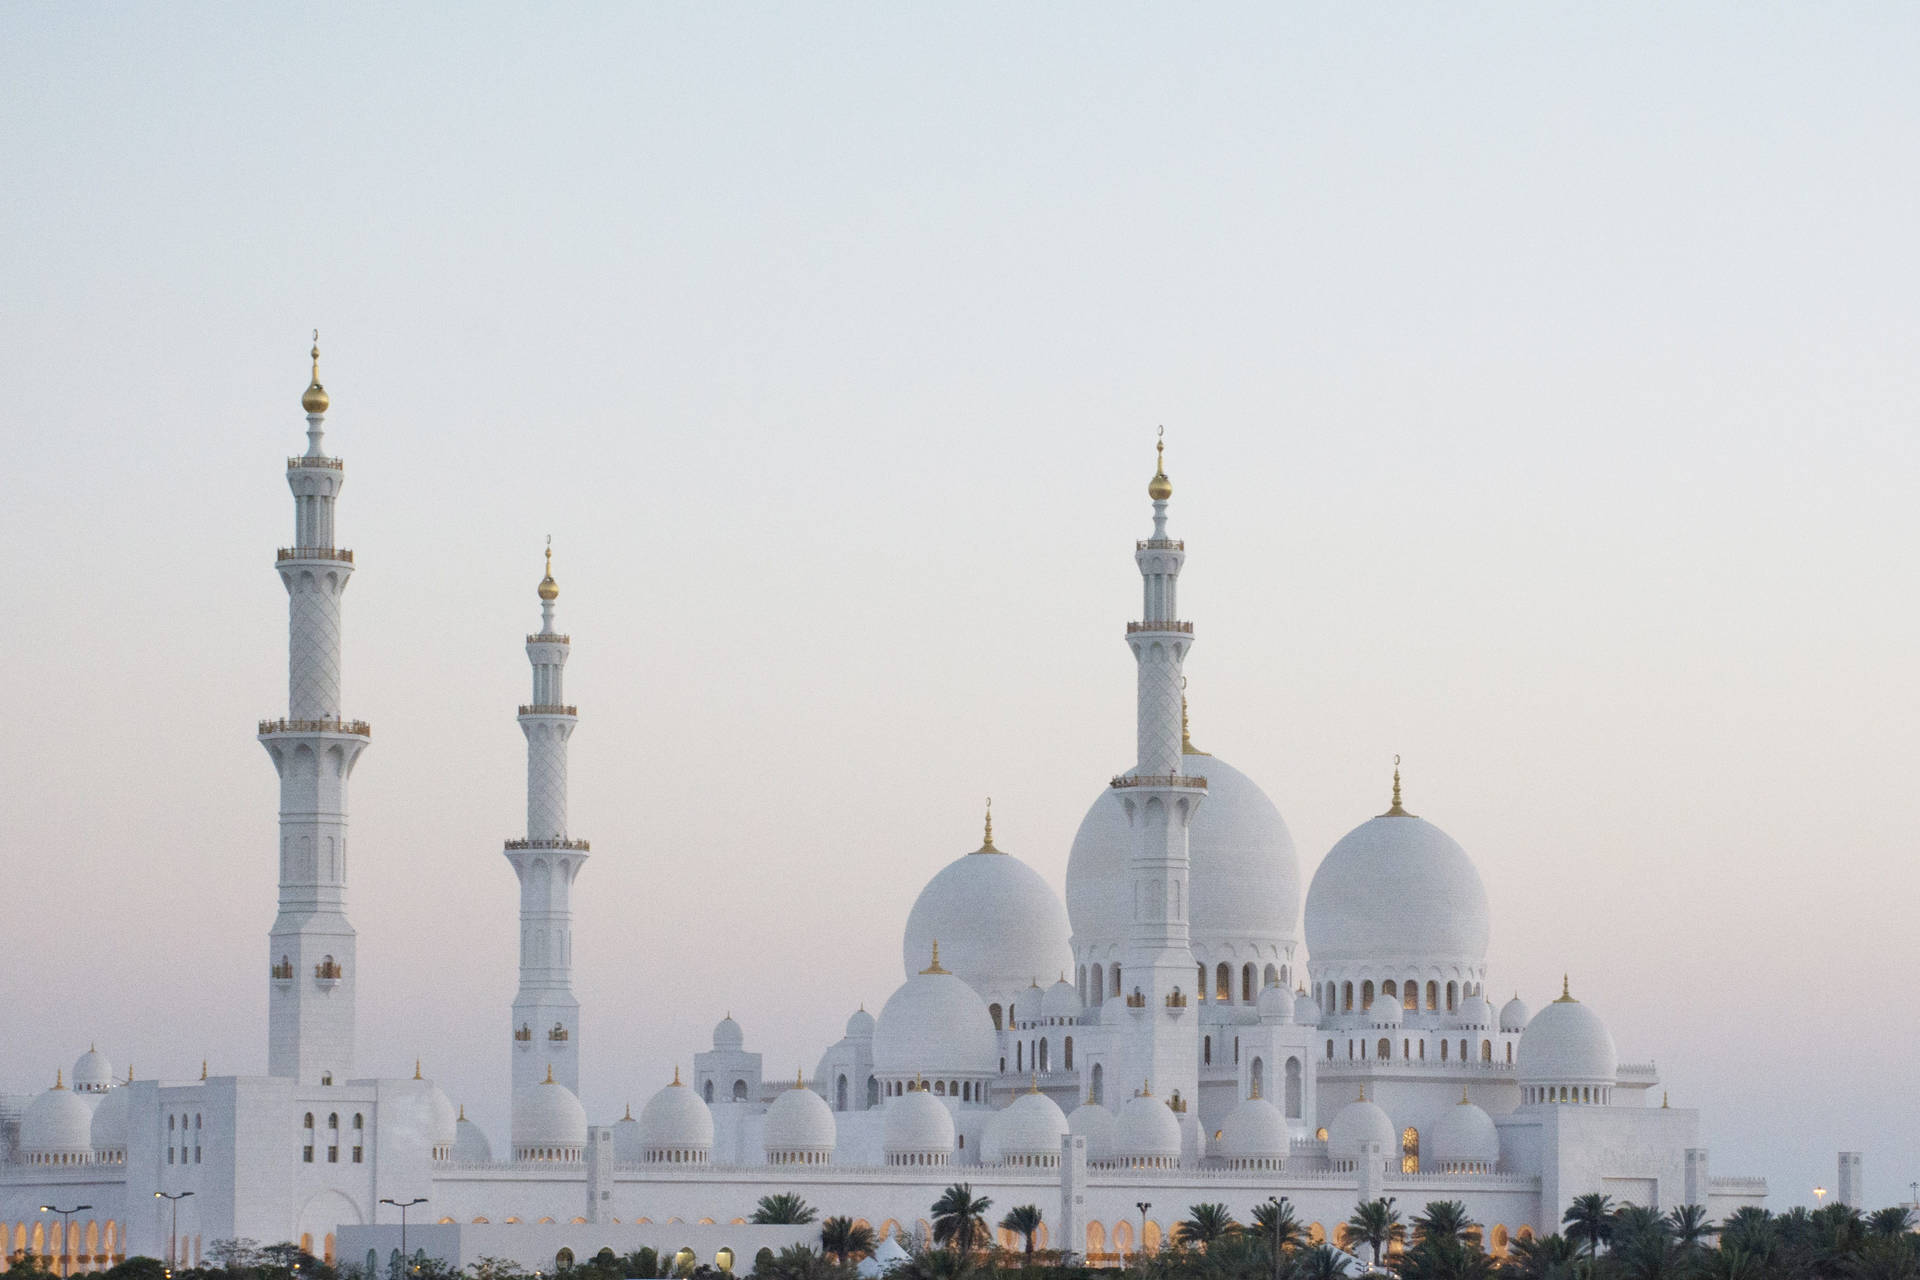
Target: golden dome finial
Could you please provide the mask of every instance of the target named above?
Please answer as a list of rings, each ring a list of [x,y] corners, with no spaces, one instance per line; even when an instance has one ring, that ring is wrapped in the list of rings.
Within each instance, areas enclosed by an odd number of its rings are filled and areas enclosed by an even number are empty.
[[[130,1084],[135,1080],[133,1068],[130,1063],[128,1070],[126,1083]]]
[[[310,415],[324,415],[330,406],[330,398],[319,379],[318,370],[319,351],[318,346],[318,332],[316,328],[313,334],[314,344],[311,351],[312,365],[312,372],[310,385],[303,394],[301,401],[303,409]]]
[[[1260,1078],[1256,1076],[1252,1079],[1249,1100],[1256,1100],[1261,1099],[1262,1095]]]
[[[981,853],[1001,853],[994,844],[991,805],[991,796],[986,798],[983,846],[974,852]]]
[[[203,1058],[202,1071],[200,1079],[204,1081],[208,1079],[208,1064],[206,1059]]]
[[[63,1068],[56,1067],[56,1081],[55,1090],[65,1090],[64,1081]]]
[[[676,1062],[674,1072],[671,1087],[683,1087],[680,1075],[680,1070]]]
[[[803,1073],[803,1069],[797,1066],[794,1088],[801,1089],[805,1087]]]
[[[1663,1099],[1661,1105],[1662,1109],[1669,1109],[1669,1095],[1667,1091],[1663,1090]]]
[[[1164,425],[1158,428],[1159,438],[1156,442],[1156,472],[1149,484],[1148,490],[1150,498],[1156,502],[1164,502],[1170,498],[1173,491],[1172,486],[1164,471]]]
[[[940,965],[938,940],[934,939],[931,945],[931,962],[929,967],[920,971],[922,975],[935,974],[948,974],[949,972]]]
[[[1467,1086],[1463,1083],[1460,1105],[1469,1105],[1469,1099]]]
[[[1139,1096],[1148,1097],[1152,1097],[1150,1086],[1150,1078],[1143,1078],[1143,1086]]]
[[[1356,1101],[1363,1102],[1367,1101],[1364,1083],[1359,1087]]]
[[[552,574],[551,557],[551,535],[548,535],[545,553],[545,574],[538,587],[538,593],[541,600],[549,603],[557,599],[559,589]]]
[[[421,1061],[417,1056],[413,1078],[416,1080],[422,1080]]]
[[[1037,1081],[1037,1072],[1031,1075],[1030,1093],[1037,1094],[1040,1092]]]
[[[1402,806],[1400,766],[1401,758],[1398,753],[1394,757],[1394,764],[1391,805],[1389,810],[1381,816],[1394,816],[1409,817],[1414,816]]]
[[[464,1122],[466,1119],[464,1112],[464,1103],[459,1103],[457,1120]]]
[[[554,1084],[551,1064],[549,1063],[546,1069],[546,1075],[543,1083],[549,1085]]]
[[[1577,1003],[1576,998],[1572,997],[1570,993],[1570,983],[1568,975],[1563,972],[1563,991],[1561,996],[1554,1003]]]

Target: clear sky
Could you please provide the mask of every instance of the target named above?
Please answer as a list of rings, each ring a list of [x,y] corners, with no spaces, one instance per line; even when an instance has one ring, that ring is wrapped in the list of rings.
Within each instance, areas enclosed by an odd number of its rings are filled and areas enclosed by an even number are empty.
[[[1186,568],[1195,739],[1260,781],[1290,821],[1306,879],[1337,837],[1385,805],[1392,754],[1405,756],[1408,801],[1475,856],[1495,907],[1490,994],[1548,1000],[1567,971],[1633,1062],[1656,1059],[1674,1104],[1701,1107],[1715,1173],[1771,1176],[1778,1208],[1833,1180],[1836,1149],[1863,1149],[1874,1204],[1920,1177],[1914,1014],[1920,517],[1920,10],[1911,5],[1066,5],[0,7],[0,359],[10,605],[0,612],[3,1088],[40,1089],[90,1041],[143,1076],[262,1071],[277,786],[252,726],[285,710],[285,604],[271,552],[292,536],[282,459],[301,448],[309,330],[321,329],[332,449],[347,460],[340,540],[360,557],[346,609],[346,711],[375,725],[352,790],[363,1070],[427,1069],[503,1142],[517,891],[499,841],[523,829],[522,702],[543,536],[552,533],[574,658],[573,827],[595,850],[580,880],[576,951],[589,1114],[640,1104],[731,1009],[774,1077],[811,1064],[857,1003],[876,1010],[900,979],[899,930],[921,884],[977,841],[982,796],[995,797],[997,839],[1060,885],[1077,821],[1132,750],[1131,618],[1154,427],[1164,422]]]

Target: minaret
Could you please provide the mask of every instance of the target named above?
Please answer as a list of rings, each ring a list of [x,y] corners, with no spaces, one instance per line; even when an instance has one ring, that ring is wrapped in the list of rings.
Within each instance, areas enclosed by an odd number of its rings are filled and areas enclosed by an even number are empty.
[[[1195,964],[1188,941],[1189,822],[1206,794],[1205,778],[1182,773],[1182,665],[1192,640],[1192,623],[1177,620],[1177,582],[1184,560],[1184,542],[1167,537],[1166,520],[1172,486],[1164,471],[1164,442],[1157,444],[1157,467],[1148,489],[1154,512],[1153,535],[1137,543],[1135,558],[1144,582],[1143,620],[1127,624],[1127,639],[1137,662],[1137,766],[1112,783],[1126,811],[1135,839],[1131,864],[1135,913],[1122,974],[1132,1027],[1130,1069],[1123,1079],[1142,1082],[1156,1096],[1190,1106],[1198,1092],[1198,1056],[1193,1008]]]
[[[572,989],[571,886],[588,854],[588,842],[567,835],[567,749],[577,721],[576,707],[564,704],[563,672],[570,653],[570,636],[556,632],[553,615],[559,590],[553,577],[549,541],[545,574],[538,587],[542,613],[540,631],[526,636],[526,649],[532,668],[532,701],[519,707],[518,721],[527,739],[527,837],[507,842],[505,852],[520,883],[520,978],[512,1013],[512,1084],[516,1098],[524,1088],[541,1083],[550,1067],[552,1079],[578,1095],[579,1005]]]
[[[341,599],[354,568],[353,552],[334,546],[334,507],[343,483],[343,463],[324,452],[323,429],[330,398],[319,380],[316,331],[311,384],[300,400],[306,412],[308,445],[304,454],[287,459],[286,476],[295,501],[295,545],[277,551],[277,569],[289,596],[289,703],[286,718],[260,722],[258,734],[280,777],[279,910],[270,934],[268,1073],[310,1084],[343,1083],[353,1073],[356,980],[355,933],[344,912],[347,871],[347,781],[371,734],[367,723],[342,719],[340,677]]]

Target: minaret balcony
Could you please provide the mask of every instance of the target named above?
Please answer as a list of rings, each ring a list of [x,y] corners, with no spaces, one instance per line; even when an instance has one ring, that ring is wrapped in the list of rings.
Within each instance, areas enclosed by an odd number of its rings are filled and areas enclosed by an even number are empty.
[[[1162,621],[1128,622],[1126,628],[1129,635],[1141,633],[1176,633],[1189,635],[1193,633],[1193,623],[1189,621],[1179,621],[1167,620]]]
[[[521,704],[518,709],[518,715],[523,716],[542,715],[565,716],[577,716],[577,707],[573,705],[553,704]]]
[[[294,456],[287,459],[287,470],[293,470],[313,468],[338,471],[343,470],[343,463],[340,459],[323,456]]]
[[[339,718],[310,720],[294,719],[263,720],[258,723],[258,735],[329,733],[370,738],[370,725],[364,721],[347,721]]]
[[[1143,551],[1151,550],[1178,551],[1184,551],[1184,540],[1157,538],[1153,539],[1137,540],[1136,549]]]
[[[539,644],[546,643],[570,645],[570,635],[562,633],[531,633],[526,636],[526,644]]]
[[[588,841],[580,839],[556,838],[544,838],[542,839],[511,839],[506,841],[504,846],[508,851],[521,850],[557,850],[587,852],[591,850]]]
[[[1175,788],[1203,790],[1207,787],[1206,777],[1190,775],[1125,775],[1112,777],[1110,787],[1115,789],[1134,788]]]
[[[332,561],[350,564],[354,563],[354,554],[351,550],[329,547],[293,547],[277,549],[276,560],[282,562],[293,560],[317,560]]]

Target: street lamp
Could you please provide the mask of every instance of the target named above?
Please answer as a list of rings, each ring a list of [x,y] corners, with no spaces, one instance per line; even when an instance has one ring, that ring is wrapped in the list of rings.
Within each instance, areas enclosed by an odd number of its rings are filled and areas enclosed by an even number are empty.
[[[1822,1186],[1814,1186],[1813,1193],[1816,1197],[1816,1202],[1823,1205],[1824,1197],[1828,1193],[1827,1189]]]
[[[1139,1254],[1144,1258],[1146,1249],[1146,1236],[1147,1214],[1152,1206],[1150,1202],[1136,1202],[1136,1207],[1142,1215],[1142,1227]]]
[[[82,1204],[65,1209],[50,1205],[39,1205],[40,1211],[60,1214],[62,1218],[61,1246],[62,1254],[66,1260],[66,1269],[59,1274],[64,1276],[71,1274],[72,1245],[70,1237],[70,1221],[73,1214],[91,1209],[91,1204]]]
[[[402,1234],[401,1253],[404,1265],[411,1269],[411,1259],[407,1249],[407,1210],[412,1206],[427,1202],[425,1198],[413,1198],[405,1202],[383,1197],[378,1203],[393,1205],[401,1211],[402,1221]]]
[[[1285,1198],[1269,1196],[1268,1204],[1272,1207],[1273,1229],[1273,1267],[1275,1280],[1279,1280],[1281,1272],[1281,1231],[1282,1215],[1288,1202]]]
[[[177,1233],[177,1215],[178,1201],[196,1194],[191,1191],[172,1193],[156,1191],[154,1197],[165,1199],[171,1202],[168,1269],[169,1275],[177,1265],[176,1249]]]

